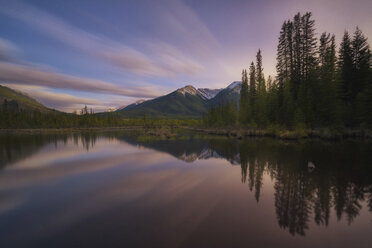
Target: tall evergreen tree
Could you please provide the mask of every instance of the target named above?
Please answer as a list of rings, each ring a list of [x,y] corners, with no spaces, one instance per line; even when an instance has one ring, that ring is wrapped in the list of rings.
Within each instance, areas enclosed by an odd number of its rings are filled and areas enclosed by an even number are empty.
[[[302,31],[303,39],[302,37],[303,45],[302,50],[303,57],[302,62],[303,78],[305,81],[310,79],[310,73],[312,73],[316,66],[316,52],[317,40],[315,36],[315,22],[312,18],[311,20],[312,15],[311,11],[306,13],[301,17]]]
[[[339,80],[338,85],[338,91],[337,91],[339,99],[344,103],[351,103],[352,98],[352,94],[353,60],[353,55],[351,45],[351,41],[350,36],[347,31],[345,31],[341,42],[339,50],[338,65]]]
[[[301,14],[297,13],[294,18],[293,21],[293,75],[291,75],[291,78],[292,84],[290,88],[292,93],[294,97],[294,99],[297,99],[298,89],[299,91],[300,84],[303,78],[303,62],[302,64],[303,58],[303,43],[304,45],[303,38],[303,32],[301,19]]]
[[[277,48],[277,56],[276,58],[277,62],[276,66],[277,76],[279,94],[279,98],[278,105],[282,107],[283,101],[283,85],[287,77],[286,56],[286,22],[284,22],[281,29],[279,37],[279,40]]]
[[[256,56],[256,74],[257,90],[260,94],[261,93],[266,91],[265,81],[263,73],[262,59],[261,50],[259,49]]]
[[[319,56],[318,60],[319,62],[319,69],[318,76],[319,84],[317,85],[319,88],[319,94],[317,97],[317,115],[318,123],[322,125],[329,125],[336,120],[335,91],[335,69],[336,65],[335,44],[335,36],[323,32],[320,38],[320,43],[318,51]]]
[[[250,102],[252,106],[256,97],[257,92],[256,71],[255,66],[253,62],[252,61],[249,70],[249,92]]]
[[[267,116],[266,95],[266,86],[263,72],[262,59],[261,50],[259,49],[256,56],[256,70],[257,92],[257,99],[256,103],[254,107],[256,115],[256,123],[262,126],[262,125],[266,125],[267,120]]]
[[[249,108],[251,111],[252,118],[255,118],[255,106],[257,94],[257,88],[256,75],[256,71],[255,66],[253,62],[252,61],[249,70]]]
[[[244,124],[248,122],[249,112],[249,104],[248,85],[248,80],[247,71],[244,69],[243,68],[242,75],[242,85],[240,93],[240,106],[239,110],[240,122]]]
[[[354,81],[352,88],[352,95],[354,99],[357,95],[357,93],[362,91],[365,85],[368,78],[368,72],[370,68],[370,62],[371,56],[367,39],[363,34],[361,30],[357,27],[353,37],[352,46],[353,65]]]
[[[287,27],[286,22],[284,22],[281,29],[277,49],[277,55],[276,59],[277,61],[276,68],[277,74],[277,78],[280,84],[282,84],[286,79],[288,75],[287,64],[286,65],[287,52],[286,48],[287,46],[286,33],[287,35],[286,29]]]
[[[341,42],[339,50],[338,67],[338,78],[336,95],[340,102],[340,113],[343,123],[347,126],[352,126],[354,122],[354,103],[353,86],[354,69],[353,60],[353,53],[350,35],[347,31],[345,31]]]
[[[371,62],[371,54],[367,40],[367,39],[363,34],[361,30],[357,27],[354,33],[352,44],[353,66],[353,81],[351,89],[352,93],[352,99],[354,99],[354,109],[356,113],[356,116],[353,121],[357,123],[368,122],[369,117],[371,114],[368,107],[371,100],[367,98],[371,97],[370,93],[369,95],[370,87],[369,83],[370,78]]]

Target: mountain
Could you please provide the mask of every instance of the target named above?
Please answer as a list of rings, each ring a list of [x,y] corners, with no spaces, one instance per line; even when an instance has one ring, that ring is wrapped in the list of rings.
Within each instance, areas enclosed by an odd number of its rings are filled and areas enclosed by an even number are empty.
[[[239,103],[241,86],[241,82],[239,81],[235,81],[228,86],[222,90],[214,97],[209,101],[209,106],[216,105],[221,104],[219,103],[227,102],[233,100],[238,104]]]
[[[186,117],[200,117],[203,113],[207,111],[207,102],[208,100],[205,95],[191,85],[186,86],[178,89],[167,95],[163,96],[150,100],[144,101],[140,103],[135,103],[123,108],[117,110],[118,113],[125,117],[141,117],[145,114],[150,117],[171,117],[175,118]]]
[[[213,98],[222,90],[224,89],[216,89],[202,88],[198,88],[198,90],[204,97],[204,98],[208,99],[208,100]]]
[[[140,100],[125,107],[120,108],[116,111],[125,117],[143,117],[145,113],[150,117],[170,117],[174,118],[187,117],[199,117],[208,110],[211,105],[216,105],[223,102],[234,100],[238,103],[240,94],[241,82],[237,81],[222,89],[196,88],[190,85],[178,89],[167,95],[150,100]]]
[[[8,101],[8,108],[11,109],[17,108],[25,110],[32,111],[36,110],[42,112],[48,112],[52,111],[52,110],[46,107],[29,96],[23,93],[14,90],[7,87],[3,86],[0,85],[0,104],[4,104],[3,103],[5,99]]]

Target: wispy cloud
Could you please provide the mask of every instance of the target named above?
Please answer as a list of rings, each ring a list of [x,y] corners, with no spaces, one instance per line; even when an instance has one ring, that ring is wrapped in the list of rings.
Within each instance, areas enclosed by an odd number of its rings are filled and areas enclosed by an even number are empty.
[[[63,89],[68,89],[89,92],[103,93],[133,97],[140,97],[149,98],[158,96],[162,94],[158,87],[154,86],[121,87],[111,83],[99,80],[80,77],[72,76],[51,71],[45,70],[39,68],[8,63],[0,63],[0,80],[10,83],[19,84],[35,85]]]
[[[134,48],[113,40],[101,35],[94,34],[78,28],[57,17],[31,6],[24,4],[17,4],[0,7],[0,12],[11,16],[34,28],[38,31],[47,34],[55,39],[76,49],[82,52],[98,58],[125,71],[140,75],[162,77],[173,77],[180,74],[200,72],[203,67],[196,61],[189,62],[191,59],[184,60],[181,58],[186,57],[180,50],[172,54],[171,60],[167,57],[157,56],[163,52],[158,50],[147,51],[149,54]],[[172,22],[176,22],[176,18],[172,17]],[[192,30],[185,30],[189,34]],[[176,28],[180,28],[179,23]],[[175,60],[178,63],[174,64]]]
[[[102,111],[106,111],[111,108],[112,109],[116,108],[122,104],[127,104],[131,103],[132,99],[128,99],[124,100],[121,98],[110,97],[105,100],[96,99],[87,97],[76,96],[64,93],[51,92],[50,88],[41,86],[26,85],[20,84],[16,85],[10,84],[1,84],[7,87],[17,90],[32,97],[48,107],[68,112],[81,109],[86,105],[93,109],[97,112]]]

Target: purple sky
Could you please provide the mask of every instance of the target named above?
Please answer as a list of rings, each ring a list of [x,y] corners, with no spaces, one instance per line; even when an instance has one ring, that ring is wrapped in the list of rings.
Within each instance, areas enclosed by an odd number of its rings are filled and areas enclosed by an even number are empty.
[[[48,106],[69,112],[81,108],[86,104],[98,111],[105,110],[129,104],[139,99],[147,99],[162,95],[189,84],[199,87],[221,88],[236,80],[240,80],[241,69],[248,67],[258,49],[262,50],[265,75],[275,76],[275,62],[277,42],[281,24],[298,12],[313,11],[318,36],[325,31],[334,33],[338,42],[344,31],[348,30],[352,33],[358,25],[367,37],[372,37],[372,0],[357,0],[351,1],[339,0],[307,1],[283,0],[241,1],[161,0],[153,1],[129,0],[95,1],[91,0],[71,1],[36,0],[32,1],[0,1],[0,84],[26,92]]]

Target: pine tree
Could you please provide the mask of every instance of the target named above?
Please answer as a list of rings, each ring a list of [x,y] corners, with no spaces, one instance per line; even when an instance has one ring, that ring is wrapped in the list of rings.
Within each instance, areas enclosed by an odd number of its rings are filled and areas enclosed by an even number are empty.
[[[251,116],[251,120],[254,121],[256,117],[256,112],[255,105],[256,107],[257,90],[256,71],[255,66],[253,62],[252,61],[249,70],[249,107]]]
[[[256,71],[255,66],[253,62],[252,61],[249,70],[249,92],[250,106],[253,107],[257,93],[256,86]]]
[[[371,56],[369,48],[369,44],[367,42],[367,38],[363,34],[361,30],[357,27],[353,37],[352,46],[353,65],[354,73],[354,81],[352,89],[352,94],[355,99],[357,93],[363,90],[367,80],[368,76],[368,72],[370,68],[370,62]]]
[[[341,118],[343,122],[346,126],[351,126],[353,123],[353,115],[354,111],[353,108],[354,102],[352,90],[353,78],[353,53],[351,45],[351,40],[350,36],[347,31],[345,31],[340,45],[338,59],[338,75],[336,95],[340,103],[340,112]]]
[[[248,122],[249,112],[248,114],[249,108],[249,104],[248,85],[248,80],[247,71],[244,69],[243,68],[242,75],[242,85],[240,93],[240,106],[239,111],[240,121],[242,124],[246,124]]]
[[[276,68],[277,74],[277,78],[280,84],[282,84],[286,79],[288,75],[287,67],[286,63],[287,53],[286,47],[287,47],[286,33],[287,35],[286,29],[287,27],[286,22],[284,22],[281,29],[277,49],[277,55],[276,59],[277,61]]]
[[[261,50],[259,49],[256,56],[256,74],[257,90],[260,94],[261,93],[266,91],[265,81],[263,73],[262,59]]]
[[[276,67],[277,75],[278,86],[279,93],[278,91],[279,96],[278,103],[279,107],[281,107],[283,103],[283,84],[287,77],[286,62],[286,22],[284,22],[281,29],[279,37],[279,40],[277,48],[277,56],[276,58],[277,62]]]
[[[367,39],[363,34],[361,30],[357,27],[354,33],[352,44],[353,66],[353,81],[351,89],[352,93],[352,98],[354,101],[354,108],[356,115],[354,119],[354,123],[359,123],[368,121],[368,115],[371,115],[367,106],[370,100],[368,100],[369,94],[367,94],[369,88],[369,84],[371,65],[371,54],[367,40]]]
[[[257,91],[257,99],[256,103],[254,107],[256,115],[256,121],[260,126],[265,125],[267,121],[266,94],[266,88],[264,76],[263,72],[262,59],[261,50],[259,49],[256,56],[256,71]]]
[[[318,59],[319,63],[319,69],[318,76],[319,84],[317,85],[319,88],[319,94],[317,98],[317,105],[316,109],[318,122],[322,125],[329,125],[336,120],[335,91],[335,69],[336,65],[335,48],[335,36],[323,32],[320,38],[320,43],[318,51],[319,57]]]
[[[311,19],[312,15],[312,13],[311,12],[307,12],[301,19],[303,39],[302,37],[303,44],[303,48],[302,46],[303,52],[302,51],[303,56],[302,65],[303,74],[303,78],[305,81],[310,79],[310,73],[312,73],[316,66],[316,48],[317,44],[315,34],[315,21]]]
[[[294,99],[297,99],[298,89],[299,91],[300,84],[303,78],[303,63],[302,63],[304,55],[303,54],[303,43],[304,45],[303,38],[303,32],[301,19],[301,14],[299,13],[297,14],[296,14],[293,20],[293,75],[291,75],[291,80],[292,84],[290,88],[293,95]]]
[[[351,102],[352,97],[352,93],[353,61],[353,57],[351,45],[351,40],[349,34],[345,31],[342,41],[340,45],[338,63],[338,72],[340,77],[338,87],[338,95],[339,99],[346,103]]]
[[[300,18],[301,20],[300,25],[302,36],[302,43],[300,49],[301,59],[296,62],[301,64],[299,87],[297,94],[298,95],[294,94],[294,98],[296,105],[296,113],[301,113],[304,117],[306,123],[310,126],[314,126],[317,121],[317,108],[318,102],[315,96],[319,95],[320,93],[318,82],[316,76],[317,61],[316,56],[316,46],[317,44],[315,36],[315,21],[311,19],[312,14],[308,12]]]

